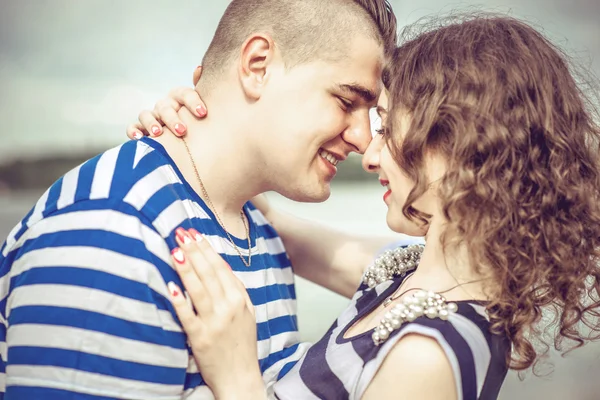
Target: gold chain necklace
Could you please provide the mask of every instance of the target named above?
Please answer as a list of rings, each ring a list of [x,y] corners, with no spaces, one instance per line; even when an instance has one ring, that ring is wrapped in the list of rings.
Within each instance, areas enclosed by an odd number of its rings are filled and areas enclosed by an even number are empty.
[[[201,189],[203,196],[212,210],[218,222],[225,232],[230,242],[237,252],[244,265],[249,268],[251,264],[252,251],[251,246],[251,241],[249,229],[249,224],[246,223],[246,219],[242,210],[240,210],[240,216],[246,231],[248,246],[248,261],[246,261],[237,245],[236,245],[217,212],[215,207],[209,197],[206,189],[200,177],[196,164],[185,139],[181,138],[188,154]]]

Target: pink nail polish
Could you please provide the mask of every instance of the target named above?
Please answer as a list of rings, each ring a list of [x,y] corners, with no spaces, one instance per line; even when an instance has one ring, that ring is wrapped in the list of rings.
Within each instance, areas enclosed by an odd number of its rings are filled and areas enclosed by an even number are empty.
[[[194,228],[191,228],[190,230],[189,228],[189,232],[194,239],[198,242],[200,242],[203,240],[203,236],[196,230]]]
[[[185,257],[183,251],[179,248],[174,248],[171,253],[174,258],[179,264],[183,264],[185,261]]]
[[[141,132],[137,131],[136,130],[133,134],[134,139],[138,140],[142,138],[143,136],[143,134]]]
[[[159,134],[161,130],[159,129],[161,128],[156,125],[152,126],[151,130],[153,135],[157,135]]]
[[[207,110],[201,105],[197,107],[196,106],[196,111],[199,117],[205,117],[207,114]]]
[[[177,228],[176,233],[176,235],[179,241],[185,243],[183,244],[188,244],[192,242],[191,235],[190,237],[189,233],[182,228]]]
[[[172,282],[169,282],[167,285],[168,288],[170,293],[173,298],[177,298],[181,293],[177,286]]]
[[[182,124],[177,123],[176,125],[175,123],[175,130],[178,134],[182,134],[185,133],[186,129],[186,127]]]

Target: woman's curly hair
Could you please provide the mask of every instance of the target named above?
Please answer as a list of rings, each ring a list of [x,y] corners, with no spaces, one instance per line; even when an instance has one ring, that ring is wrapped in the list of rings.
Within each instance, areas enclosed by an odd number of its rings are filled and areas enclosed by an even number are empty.
[[[439,194],[448,223],[443,239],[445,245],[463,243],[468,250],[471,263],[490,271],[493,282],[488,309],[493,332],[509,338],[513,348],[507,359],[512,369],[524,370],[536,364],[539,355],[549,349],[539,329],[542,313],[549,308],[555,310],[557,329],[553,339],[555,348],[561,351],[564,338],[578,348],[588,339],[598,339],[600,308],[600,130],[597,109],[576,80],[565,55],[532,27],[511,17],[480,14],[412,26],[405,30],[388,72],[391,109],[387,127],[393,134],[399,113],[409,112],[411,119],[409,130],[402,139],[388,134],[388,144],[399,166],[416,182],[404,207],[404,213],[409,219],[422,221],[427,217],[411,206],[426,190],[428,185],[424,164],[428,151],[443,156],[449,167],[439,186]],[[545,348],[541,353],[537,345],[539,339]]]

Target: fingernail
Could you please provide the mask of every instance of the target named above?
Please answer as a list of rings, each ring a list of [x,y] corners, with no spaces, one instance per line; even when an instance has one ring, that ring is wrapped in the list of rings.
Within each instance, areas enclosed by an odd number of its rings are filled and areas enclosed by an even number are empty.
[[[134,139],[138,140],[142,138],[143,136],[143,134],[141,132],[137,131],[136,130],[133,134]]]
[[[168,282],[167,286],[171,296],[174,298],[177,298],[182,294],[178,287],[172,282]]]
[[[185,133],[186,129],[186,127],[182,124],[178,123],[176,124],[175,125],[175,131],[180,134],[181,134]]]
[[[192,242],[191,238],[187,231],[180,227],[181,228],[177,228],[176,233],[177,238],[182,242],[185,244],[188,244]]]
[[[193,228],[189,229],[189,231],[190,235],[197,241],[195,242],[200,242],[203,240],[203,236],[196,230]]]
[[[159,126],[155,125],[154,124],[151,128],[151,130],[153,135],[157,135],[161,133],[160,132],[161,130]]]
[[[200,117],[205,117],[207,113],[207,111],[204,106],[200,105],[196,108],[197,115]]]
[[[177,262],[181,264],[185,262],[185,257],[183,252],[180,248],[176,248],[171,251],[172,255]]]

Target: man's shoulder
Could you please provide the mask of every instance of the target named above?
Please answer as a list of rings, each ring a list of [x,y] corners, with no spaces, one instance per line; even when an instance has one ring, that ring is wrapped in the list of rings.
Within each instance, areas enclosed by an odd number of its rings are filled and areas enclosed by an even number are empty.
[[[124,223],[129,220],[137,220],[141,224],[153,229],[152,223],[153,217],[185,195],[185,191],[180,188],[181,182],[168,160],[146,143],[131,141],[110,149],[86,161],[69,171],[51,185],[39,199],[30,211],[11,231],[4,246],[8,247],[22,235],[44,221],[44,225],[49,225],[48,219],[52,217],[57,222],[52,225],[60,224],[61,230],[68,230],[65,224],[69,222],[81,227],[105,222],[109,223],[111,219],[120,218]]]
[[[169,160],[148,143],[140,141],[130,141],[104,152],[73,169],[70,173],[79,176],[76,185],[80,192],[77,200],[87,200],[110,199],[127,201],[127,197],[136,194],[146,197],[151,197],[157,189],[166,185],[180,182]],[[64,185],[67,174],[62,179],[62,184]]]
[[[180,185],[181,181],[175,172],[169,160],[153,147],[142,141],[129,141],[106,151],[86,161],[68,172],[56,181],[39,200],[35,207],[44,209],[43,215],[50,215],[67,208],[92,207],[92,203],[100,208],[121,208],[126,205],[143,214],[143,209],[151,203],[159,204],[166,203],[165,196],[173,201],[181,197],[181,193],[169,189],[174,185]]]

